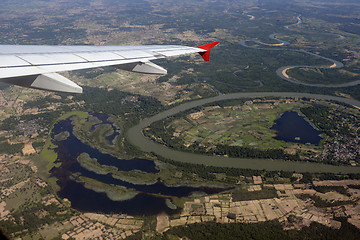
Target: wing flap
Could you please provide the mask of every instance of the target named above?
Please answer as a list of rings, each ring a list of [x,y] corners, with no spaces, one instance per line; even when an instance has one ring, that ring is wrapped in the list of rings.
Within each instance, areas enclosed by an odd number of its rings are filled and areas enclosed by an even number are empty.
[[[133,72],[151,74],[165,75],[167,74],[167,70],[158,65],[155,64],[149,61],[145,62],[131,63],[114,66],[113,67],[124,70]]]
[[[0,68],[7,67],[11,67],[22,66],[31,65],[31,64],[27,62],[22,59],[18,58],[17,56],[9,55],[0,55]]]

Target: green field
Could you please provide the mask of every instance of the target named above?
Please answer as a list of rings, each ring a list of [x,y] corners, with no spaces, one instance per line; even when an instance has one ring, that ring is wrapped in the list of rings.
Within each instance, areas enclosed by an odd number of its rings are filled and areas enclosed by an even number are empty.
[[[358,164],[360,159],[359,153],[356,149],[356,144],[359,138],[358,134],[359,114],[356,108],[328,101],[290,98],[262,99],[257,98],[233,101],[225,101],[189,110],[153,123],[144,130],[145,135],[155,141],[175,149],[212,155],[223,155],[232,157],[268,158],[273,159],[319,161],[332,164]],[[302,116],[316,129],[321,130],[323,139],[319,145],[305,144],[295,142],[287,142],[274,139],[277,135],[276,131],[272,129],[275,120],[285,111],[295,111]]]
[[[301,82],[309,83],[324,84],[336,84],[349,82],[353,81],[360,80],[360,75],[342,70],[334,70],[322,69],[300,68],[295,68],[287,71],[287,74],[291,77]]]

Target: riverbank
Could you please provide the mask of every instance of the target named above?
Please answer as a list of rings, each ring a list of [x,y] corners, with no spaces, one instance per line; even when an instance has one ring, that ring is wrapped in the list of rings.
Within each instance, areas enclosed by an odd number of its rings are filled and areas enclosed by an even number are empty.
[[[334,96],[315,94],[287,92],[260,92],[256,93],[237,93],[221,95],[214,97],[185,103],[149,118],[145,119],[138,124],[127,131],[126,136],[130,143],[137,147],[144,152],[152,152],[166,158],[176,161],[197,164],[202,164],[208,166],[244,168],[273,171],[277,170],[303,172],[356,173],[360,173],[360,167],[336,166],[317,163],[303,162],[295,162],[278,160],[229,158],[220,156],[209,156],[197,154],[178,151],[169,148],[163,145],[154,142],[144,136],[142,130],[154,122],[158,121],[183,111],[210,103],[224,100],[228,100],[242,98],[269,97],[288,97],[309,98],[327,100],[332,100],[352,105],[356,107],[360,107],[360,102],[356,100],[343,98]]]

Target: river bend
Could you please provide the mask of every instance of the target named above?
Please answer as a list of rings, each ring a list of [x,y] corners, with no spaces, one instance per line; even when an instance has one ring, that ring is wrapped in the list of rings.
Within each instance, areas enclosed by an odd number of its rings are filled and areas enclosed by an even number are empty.
[[[278,160],[262,159],[231,158],[222,156],[211,156],[185,152],[175,150],[154,142],[143,135],[143,129],[147,127],[154,122],[158,121],[183,111],[210,103],[225,100],[244,98],[261,97],[302,97],[315,99],[332,100],[360,107],[360,101],[333,96],[305,93],[283,92],[254,92],[252,93],[239,93],[225,94],[210,98],[202,99],[185,103],[158,114],[152,117],[143,120],[137,125],[131,128],[127,131],[126,136],[130,143],[136,146],[141,150],[145,152],[153,152],[163,157],[176,161],[197,164],[203,164],[209,166],[226,167],[243,168],[256,169],[260,170],[265,169],[271,171],[278,170],[302,172],[356,173],[360,173],[360,167],[342,166],[336,166],[324,164],[308,162],[299,162]]]

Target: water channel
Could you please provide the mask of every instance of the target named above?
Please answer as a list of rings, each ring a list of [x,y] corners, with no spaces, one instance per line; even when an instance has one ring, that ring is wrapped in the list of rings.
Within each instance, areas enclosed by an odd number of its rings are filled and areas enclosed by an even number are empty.
[[[158,173],[159,171],[154,161],[136,158],[128,160],[117,158],[109,154],[104,153],[80,141],[73,133],[73,125],[69,118],[55,124],[51,133],[53,142],[58,147],[54,150],[58,155],[57,162],[61,162],[61,167],[52,169],[52,174],[59,179],[57,182],[60,186],[59,196],[70,200],[73,208],[84,211],[111,213],[124,213],[132,215],[152,215],[165,212],[169,214],[179,213],[180,209],[176,209],[169,201],[172,196],[179,197],[185,197],[194,194],[200,194],[200,195],[217,193],[227,189],[223,188],[209,187],[173,186],[168,186],[159,181],[148,183],[137,184],[123,180],[106,172],[91,171],[83,167],[77,160],[78,156],[82,153],[87,153],[91,158],[95,158],[99,164],[109,166],[120,171],[139,171],[147,173]],[[101,182],[105,184],[123,187],[134,191],[121,200],[121,195],[119,201],[111,200],[105,192],[92,190],[87,188],[83,184],[76,181],[73,176],[74,173],[81,176]],[[98,119],[105,124],[109,124],[107,117],[103,116],[97,115]],[[66,138],[57,139],[56,135],[66,133],[68,133]],[[96,125],[102,124],[98,122]]]

